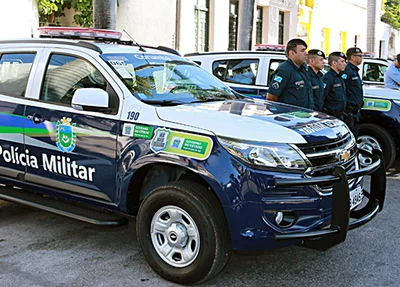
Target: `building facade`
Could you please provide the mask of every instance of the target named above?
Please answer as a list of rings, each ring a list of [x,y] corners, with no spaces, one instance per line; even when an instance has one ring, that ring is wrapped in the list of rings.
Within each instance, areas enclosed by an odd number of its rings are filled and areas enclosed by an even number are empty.
[[[23,38],[29,38],[38,36],[38,28],[39,24],[38,11],[37,7],[36,0],[15,0],[11,1],[2,1],[0,5],[0,39]],[[16,11],[18,11],[17,16],[18,20],[16,20]]]
[[[366,51],[367,39],[367,0],[299,0],[299,19],[297,32],[297,36],[303,38],[308,44],[310,48],[315,48],[320,49],[328,54],[334,51],[341,51],[345,52],[349,47],[357,46]]]

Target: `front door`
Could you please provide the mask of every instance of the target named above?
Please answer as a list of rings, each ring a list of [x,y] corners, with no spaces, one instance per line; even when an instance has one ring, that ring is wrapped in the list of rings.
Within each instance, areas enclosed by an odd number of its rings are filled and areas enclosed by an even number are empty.
[[[30,158],[32,157],[25,150],[23,133],[25,128],[29,127],[24,116],[25,106],[28,101],[24,98],[27,90],[30,74],[37,52],[27,51],[5,50],[0,52],[0,176],[10,178],[22,178],[26,170],[27,165],[31,163]]]
[[[38,158],[39,167],[27,166],[26,181],[54,188],[67,192],[94,198],[100,200],[112,202],[117,201],[116,184],[116,151],[119,111],[120,99],[115,90],[109,82],[110,77],[99,64],[83,54],[77,52],[71,53],[67,51],[47,51],[47,65],[42,72],[42,82],[39,94],[34,104],[27,106],[25,114],[35,128],[25,131],[25,137],[26,149]],[[108,109],[101,111],[88,111],[80,110],[71,106],[72,98],[75,91],[81,88],[99,88],[108,92],[110,99]]]

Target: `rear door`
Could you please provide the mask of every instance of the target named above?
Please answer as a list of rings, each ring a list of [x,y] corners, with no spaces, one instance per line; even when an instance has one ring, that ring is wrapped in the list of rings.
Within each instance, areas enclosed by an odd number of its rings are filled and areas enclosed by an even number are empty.
[[[104,201],[117,202],[116,169],[117,132],[119,128],[120,106],[123,100],[122,93],[118,86],[97,59],[85,53],[66,49],[46,49],[42,60],[43,64],[35,79],[37,93],[33,96],[34,102],[26,107],[25,114],[34,128],[25,131],[26,148],[32,154],[38,155],[39,168],[27,166],[26,181],[58,189],[68,193],[82,195]],[[80,110],[72,107],[71,103],[74,92],[81,88],[97,88],[105,90],[109,95],[110,100],[108,109],[103,111],[90,111]]]
[[[23,178],[28,165],[36,166],[35,157],[25,150],[23,133],[25,128],[29,128],[29,124],[27,120],[24,116],[25,108],[29,101],[24,97],[32,92],[31,86],[33,75],[37,65],[37,60],[40,56],[41,49],[23,49],[19,48],[13,49],[0,49],[0,177],[14,178]]]

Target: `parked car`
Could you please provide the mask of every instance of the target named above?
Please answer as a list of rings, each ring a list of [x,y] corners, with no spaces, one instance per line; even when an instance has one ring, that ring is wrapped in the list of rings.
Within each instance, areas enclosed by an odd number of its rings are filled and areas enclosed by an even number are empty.
[[[250,97],[265,99],[268,89],[268,85],[274,72],[281,62],[286,61],[285,53],[273,51],[253,51],[238,52],[220,52],[194,53],[185,55],[186,58],[190,59],[224,82],[236,91]],[[400,146],[399,137],[397,133],[399,123],[399,119],[395,113],[390,113],[390,109],[386,111],[382,110],[373,110],[369,105],[364,105],[361,115],[360,137],[356,140],[364,146],[368,142],[373,142],[375,147],[382,148],[387,168],[390,168],[394,162],[396,157],[396,151]],[[365,83],[365,87],[369,85],[382,85],[384,72],[389,63],[385,60],[372,58],[364,58],[360,70],[360,75]],[[385,101],[386,94],[391,92],[386,89],[382,89],[380,94],[373,92],[374,102],[377,97]],[[368,97],[370,92],[378,90],[365,89],[366,103],[371,103]],[[392,124],[386,125],[381,120],[382,116],[386,118]],[[366,164],[370,159],[363,159]],[[378,124],[380,130],[376,130]],[[371,70],[377,71],[372,74]],[[397,128],[392,128],[394,124]]]
[[[324,114],[283,104],[248,98],[234,92],[216,78],[170,49],[144,46],[121,40],[119,32],[93,29],[52,27],[41,29],[42,36],[50,39],[0,41],[0,199],[27,205],[102,226],[116,226],[127,223],[126,218],[136,216],[137,237],[145,258],[157,273],[168,280],[184,284],[200,283],[218,274],[228,262],[232,250],[256,250],[276,248],[296,244],[320,250],[325,250],[344,241],[348,231],[361,226],[373,219],[384,206],[386,181],[381,151],[377,149],[370,151],[359,149],[353,136],[343,122]],[[371,174],[369,193],[364,190],[362,176]],[[360,167],[359,154],[372,159],[371,165]],[[68,37],[76,40],[57,39]]]

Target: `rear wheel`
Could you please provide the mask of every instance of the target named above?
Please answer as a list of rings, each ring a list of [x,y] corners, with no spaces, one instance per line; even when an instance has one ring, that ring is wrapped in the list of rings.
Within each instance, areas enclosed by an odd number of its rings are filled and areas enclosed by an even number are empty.
[[[167,280],[182,284],[197,284],[211,278],[220,272],[226,264],[231,254],[231,247],[228,228],[224,214],[217,198],[206,188],[196,183],[185,181],[170,183],[155,189],[145,198],[139,209],[137,220],[137,237],[145,257],[153,269],[161,276]]]
[[[365,149],[378,148],[382,150],[385,163],[387,169],[389,169],[393,164],[396,158],[396,146],[393,138],[385,129],[380,126],[373,124],[360,124],[359,135],[357,141],[357,143],[361,145],[361,147]],[[360,161],[361,165],[368,165],[371,161],[371,159],[366,157],[361,156]]]

